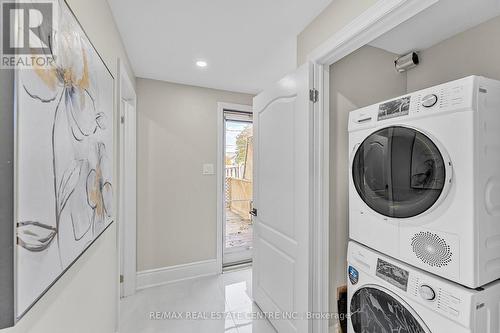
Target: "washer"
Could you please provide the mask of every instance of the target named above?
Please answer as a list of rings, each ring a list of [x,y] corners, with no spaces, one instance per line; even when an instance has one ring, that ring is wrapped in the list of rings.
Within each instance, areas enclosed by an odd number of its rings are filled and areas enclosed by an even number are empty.
[[[351,112],[349,116],[349,147],[350,155],[349,192],[349,230],[350,238],[390,256],[471,288],[479,287],[500,278],[500,82],[482,77],[473,76],[416,92]]]
[[[500,293],[500,281],[494,282],[478,290],[467,288],[393,259],[359,244],[351,241],[348,250],[348,333],[441,333],[445,332],[462,333],[500,333],[499,319]]]

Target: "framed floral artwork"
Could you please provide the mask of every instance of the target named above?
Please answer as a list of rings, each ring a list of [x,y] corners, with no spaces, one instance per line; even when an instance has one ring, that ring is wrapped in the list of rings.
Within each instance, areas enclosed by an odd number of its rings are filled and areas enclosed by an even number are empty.
[[[15,212],[16,246],[16,314],[19,319],[65,272],[113,221],[113,94],[114,78],[86,35],[73,13],[63,0],[55,1],[58,22],[57,27],[39,33],[48,34],[49,48],[54,60],[49,66],[16,70],[15,180],[16,198]]]

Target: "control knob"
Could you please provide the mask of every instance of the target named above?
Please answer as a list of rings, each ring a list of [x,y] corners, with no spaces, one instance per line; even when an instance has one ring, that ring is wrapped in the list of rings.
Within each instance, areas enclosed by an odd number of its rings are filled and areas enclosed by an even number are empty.
[[[429,95],[424,96],[422,100],[422,106],[426,108],[429,108],[433,106],[437,103],[438,99],[437,95],[433,94],[429,94]]]
[[[419,288],[419,293],[422,298],[428,301],[432,301],[435,299],[436,295],[434,291],[431,286],[425,285],[421,285]]]

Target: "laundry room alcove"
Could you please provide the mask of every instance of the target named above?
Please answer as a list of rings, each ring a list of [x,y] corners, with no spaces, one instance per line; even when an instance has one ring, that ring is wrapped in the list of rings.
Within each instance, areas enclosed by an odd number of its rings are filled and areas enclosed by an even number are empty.
[[[477,2],[442,0],[331,65],[329,69],[329,136],[329,240],[329,300],[330,312],[338,313],[338,317],[331,320],[330,325],[339,330],[348,328],[349,319],[343,317],[343,313],[349,312],[346,288],[350,285],[347,260],[349,236],[349,184],[352,173],[351,164],[355,156],[355,151],[350,147],[348,125],[350,112],[375,104],[405,96],[419,90],[440,85],[474,75],[500,81],[500,45],[498,38],[500,31],[500,7],[497,1],[481,0]],[[384,235],[384,229],[365,230],[367,237],[389,244],[395,240]],[[435,166],[435,170],[448,168],[448,177],[452,173],[450,166],[444,166],[448,161],[445,155],[441,162],[437,158],[433,163],[444,163],[440,168]],[[415,201],[408,206],[408,214],[416,206],[423,203]],[[463,332],[481,332],[476,329]],[[444,175],[442,182],[449,181]]]

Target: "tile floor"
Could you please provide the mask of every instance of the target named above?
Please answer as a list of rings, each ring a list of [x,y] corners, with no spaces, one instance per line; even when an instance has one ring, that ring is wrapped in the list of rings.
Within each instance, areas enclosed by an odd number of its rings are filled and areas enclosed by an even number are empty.
[[[245,269],[226,273],[220,276],[208,277],[179,282],[142,290],[133,295],[122,300],[120,307],[120,333],[154,333],[158,332],[175,333],[276,333],[268,321],[264,319],[254,319],[259,310],[250,298],[251,292],[251,269]],[[181,316],[177,319],[167,319],[168,316],[172,317]],[[197,315],[199,319],[192,319]],[[212,316],[221,317],[212,319]],[[186,317],[191,314],[191,318]]]

